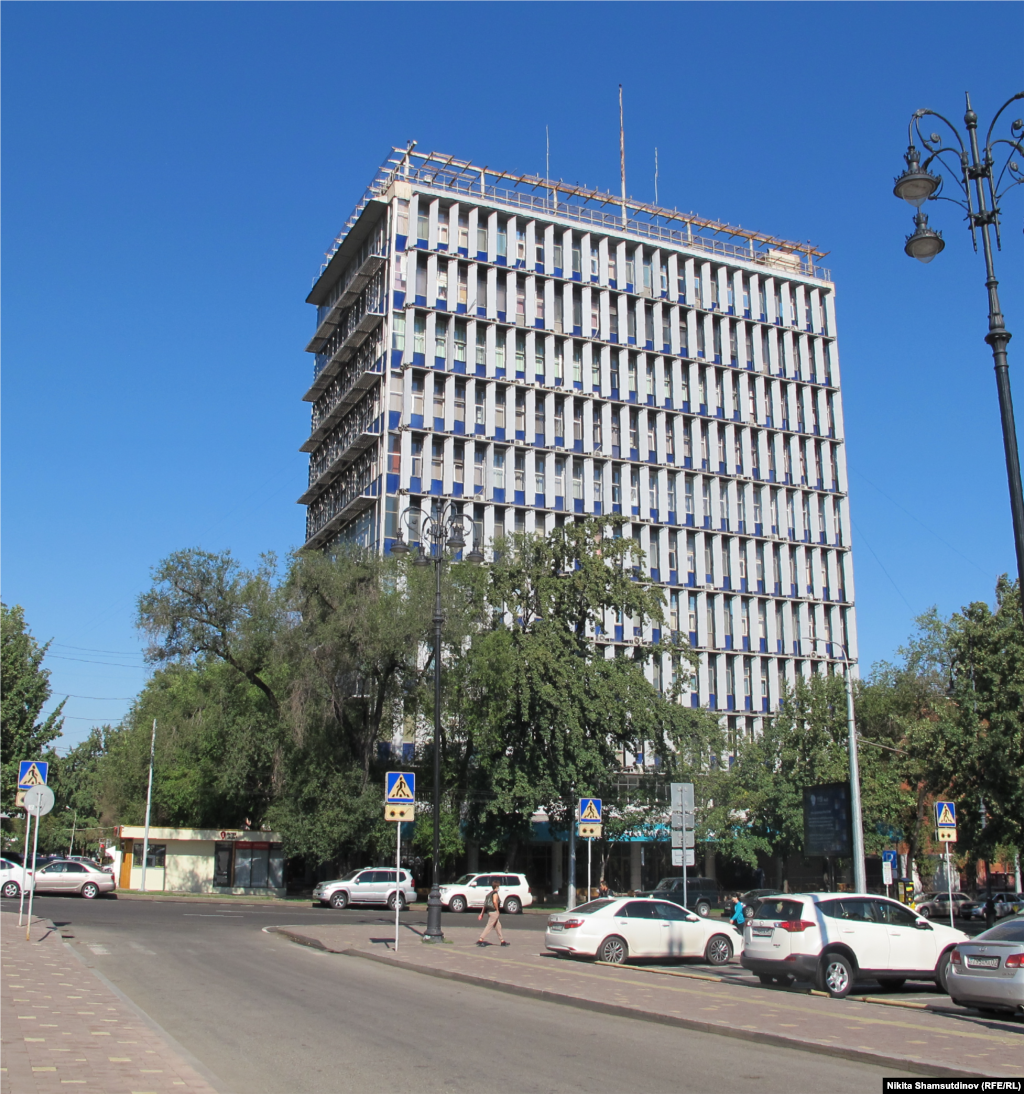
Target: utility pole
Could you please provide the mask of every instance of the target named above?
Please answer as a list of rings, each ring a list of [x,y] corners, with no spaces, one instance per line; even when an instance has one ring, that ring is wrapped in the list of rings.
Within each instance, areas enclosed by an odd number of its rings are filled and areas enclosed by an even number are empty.
[[[154,717],[152,729],[150,760],[148,782],[143,857],[140,890],[146,892],[146,869],[148,857],[153,779],[153,774],[157,721]]]

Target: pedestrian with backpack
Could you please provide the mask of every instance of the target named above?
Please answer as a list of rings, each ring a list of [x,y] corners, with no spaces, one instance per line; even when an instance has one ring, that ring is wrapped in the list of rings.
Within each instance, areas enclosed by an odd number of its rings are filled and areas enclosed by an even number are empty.
[[[499,892],[499,882],[496,878],[491,881],[491,891],[486,895],[484,903],[477,921],[483,919],[485,912],[488,916],[488,923],[476,943],[479,947],[489,945],[485,940],[491,930],[495,930],[502,946],[507,946],[511,944],[504,939],[499,919],[500,915],[501,903]]]

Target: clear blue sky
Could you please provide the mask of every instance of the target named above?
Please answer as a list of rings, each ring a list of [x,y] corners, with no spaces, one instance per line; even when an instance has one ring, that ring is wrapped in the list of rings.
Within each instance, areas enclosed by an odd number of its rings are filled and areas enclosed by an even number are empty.
[[[927,268],[903,256],[910,208],[891,196],[911,111],[926,105],[961,120],[965,88],[984,120],[1019,88],[1023,7],[1012,3],[356,4],[265,3],[8,3],[3,6],[3,599],[22,604],[36,637],[55,641],[48,662],[58,694],[70,693],[66,742],[123,713],[146,678],[132,612],[153,564],[177,547],[229,548],[248,563],[265,549],[285,553],[302,543],[306,458],[296,451],[308,432],[309,337],[314,313],[303,301],[323,254],[392,144],[418,139],[420,146],[518,172],[544,171],[544,125],[550,126],[552,175],[614,190],[618,183],[617,84],[625,85],[628,188],[652,200],[654,147],[659,147],[661,202],[822,247],[836,283],[853,514],[858,620],[863,665],[892,656],[918,614],[934,604],[944,613],[992,594],[997,574],[1015,569],[980,259],[954,206],[932,202],[932,222],[946,234],[947,250]],[[1019,191],[1005,203],[1004,250],[999,260],[1013,376],[1024,433],[1024,297]]]

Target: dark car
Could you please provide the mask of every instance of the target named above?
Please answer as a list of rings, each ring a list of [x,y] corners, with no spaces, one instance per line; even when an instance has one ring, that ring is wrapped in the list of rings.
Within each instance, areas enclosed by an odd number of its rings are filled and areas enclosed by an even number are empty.
[[[764,899],[770,896],[780,895],[781,891],[774,888],[761,888],[757,889],[753,889],[742,894],[740,899],[744,907],[744,914],[747,919],[752,918],[758,904]]]
[[[690,877],[686,879],[686,893],[684,905],[684,879],[680,876],[661,878],[654,890],[635,892],[635,897],[665,899],[686,907],[702,916],[707,916],[712,908],[723,908],[723,904],[720,890],[717,882],[713,879],[702,877]]]

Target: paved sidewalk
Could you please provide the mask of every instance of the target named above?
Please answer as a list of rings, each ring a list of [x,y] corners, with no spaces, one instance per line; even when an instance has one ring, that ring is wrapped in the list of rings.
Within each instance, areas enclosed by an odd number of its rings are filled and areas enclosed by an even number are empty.
[[[1017,1077],[1024,1073],[1024,1026],[972,1017],[962,1013],[866,1005],[851,999],[837,1001],[820,994],[741,984],[684,965],[676,972],[559,959],[544,950],[540,932],[507,931],[511,947],[475,947],[479,926],[445,927],[446,944],[428,945],[421,941],[422,926],[402,925],[398,953],[394,952],[394,925],[383,918],[376,924],[277,927],[277,931],[299,942],[342,954],[385,962],[414,971],[577,1006],[745,1039],[892,1066],[896,1070],[927,1075]]]
[[[0,1094],[50,1094],[57,1091],[82,1091],[91,1094],[216,1094],[214,1089],[163,1036],[70,952],[51,922],[34,917],[30,941],[26,941],[24,925],[19,929],[17,913],[0,912],[0,1000],[3,1064],[0,1068]]]

